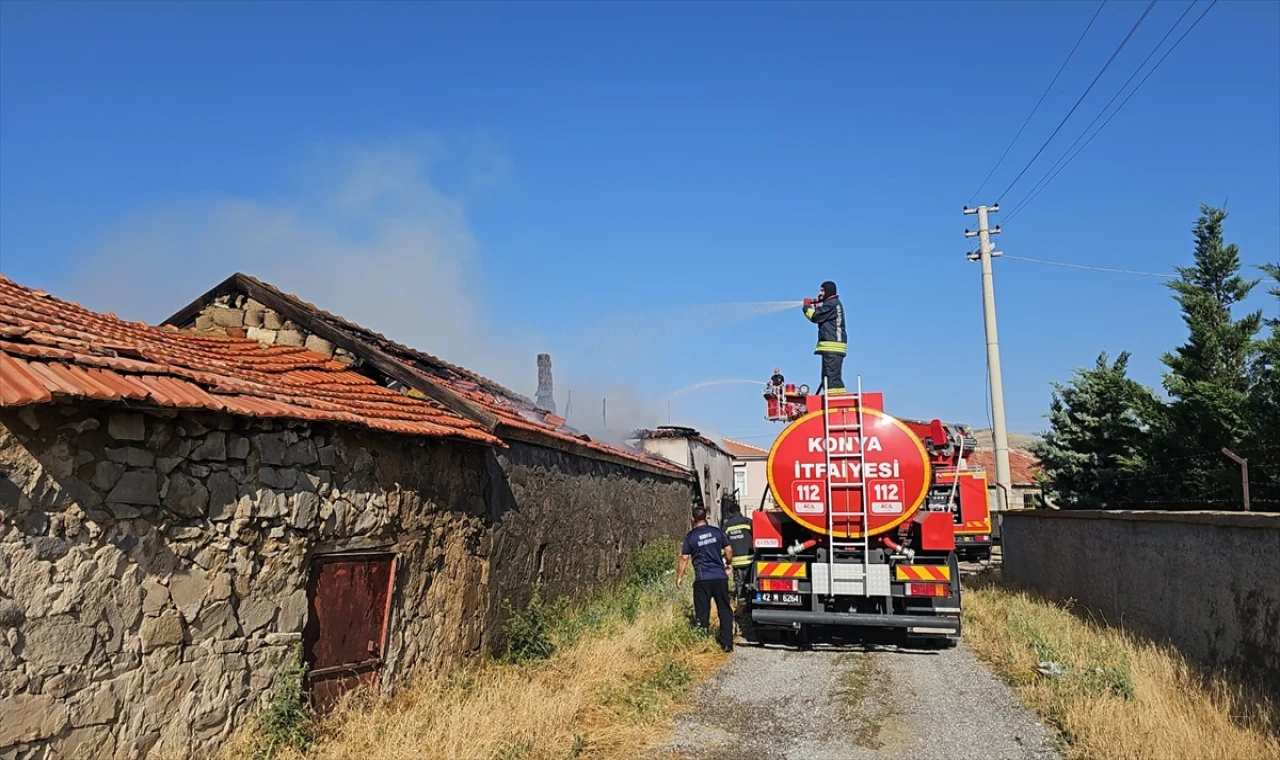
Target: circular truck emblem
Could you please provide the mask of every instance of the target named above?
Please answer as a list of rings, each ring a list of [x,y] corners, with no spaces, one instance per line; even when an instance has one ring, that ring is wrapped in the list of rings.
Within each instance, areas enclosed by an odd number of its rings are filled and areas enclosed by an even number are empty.
[[[825,437],[821,410],[803,416],[787,427],[774,443],[768,458],[768,481],[776,502],[791,518],[818,533],[843,538],[862,538],[862,475],[865,468],[867,522],[870,536],[887,532],[909,519],[925,500],[931,475],[929,458],[922,442],[902,423],[879,410],[863,409],[863,430],[857,430],[857,408],[836,407],[829,410],[829,432]],[[827,477],[828,453],[830,457],[831,515],[828,519]]]

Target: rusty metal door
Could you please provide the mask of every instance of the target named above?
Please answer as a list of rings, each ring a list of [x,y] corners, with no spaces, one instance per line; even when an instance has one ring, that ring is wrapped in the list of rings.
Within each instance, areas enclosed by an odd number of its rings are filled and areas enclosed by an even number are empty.
[[[308,669],[308,687],[313,708],[322,713],[331,708],[344,693],[363,684],[377,690],[384,658],[396,564],[395,554],[387,553],[349,553],[317,556],[313,561],[308,587],[309,616],[304,632],[304,656]]]

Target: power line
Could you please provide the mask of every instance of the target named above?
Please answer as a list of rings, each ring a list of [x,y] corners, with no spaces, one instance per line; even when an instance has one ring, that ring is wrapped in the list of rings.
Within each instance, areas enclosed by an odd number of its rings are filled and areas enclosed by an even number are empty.
[[[1014,204],[1014,209],[1006,223],[1016,215],[1024,201],[1041,189],[1042,185],[1085,137],[1093,127],[1141,71],[1169,37],[1181,23],[1194,6],[1197,0],[1193,0],[1157,44],[1121,86],[1108,102],[1085,128],[1075,140],[1050,168],[1024,196],[1021,200]]]
[[[1149,78],[1200,22],[1218,1],[1213,0],[1179,38],[1165,53],[1111,114],[1076,152],[1072,154],[1034,194],[1022,201],[1006,221],[1006,224],[1030,204],[1066,167],[1077,156],[1086,149],[1093,140],[1123,108]]]
[[[1176,279],[1177,275],[1125,269],[1093,266],[1041,259],[1003,254],[1002,258],[1018,260],[1042,264],[1095,271]]]
[[[1004,191],[1000,193],[999,197],[1005,196],[1017,183],[1061,129],[1106,71],[1145,19],[1158,0],[1152,0],[1142,14],[1077,101],[1051,134]]]
[[[1032,118],[1060,76],[1087,34],[1108,0],[1103,0],[1057,72],[1017,132],[996,163],[983,180],[971,199],[970,204],[974,202],[991,177],[1001,164],[1022,134]]]

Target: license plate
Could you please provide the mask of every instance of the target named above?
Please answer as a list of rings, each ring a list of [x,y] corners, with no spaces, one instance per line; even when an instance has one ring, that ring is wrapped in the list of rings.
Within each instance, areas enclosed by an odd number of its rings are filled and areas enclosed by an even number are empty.
[[[768,604],[797,605],[801,604],[801,595],[796,593],[762,592],[757,595],[757,602]]]

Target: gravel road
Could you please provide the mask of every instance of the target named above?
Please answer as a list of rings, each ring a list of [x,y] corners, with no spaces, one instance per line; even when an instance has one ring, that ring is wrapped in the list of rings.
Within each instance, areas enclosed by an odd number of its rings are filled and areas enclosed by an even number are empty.
[[[920,652],[888,648],[865,651],[816,648],[802,652],[779,648],[738,646],[727,666],[695,690],[691,708],[679,717],[670,738],[652,750],[650,760],[865,760],[891,758],[920,760],[1047,760],[1059,758],[1049,733],[1017,700],[1014,694],[961,645],[951,650]]]

